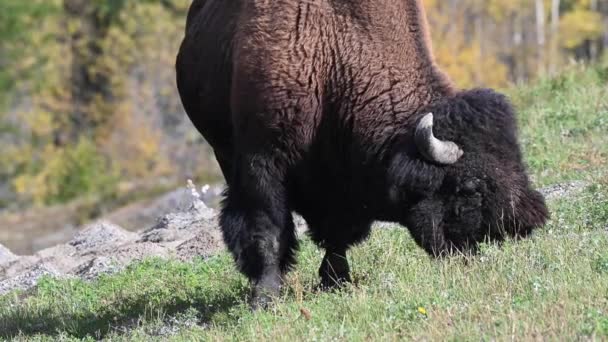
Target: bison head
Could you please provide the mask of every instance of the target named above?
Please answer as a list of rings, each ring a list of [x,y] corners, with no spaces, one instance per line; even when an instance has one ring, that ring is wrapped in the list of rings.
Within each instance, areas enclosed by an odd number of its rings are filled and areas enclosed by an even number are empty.
[[[436,105],[433,109],[437,115],[425,114],[417,123],[413,136],[418,156],[418,167],[422,167],[426,178],[417,180],[425,184],[424,191],[418,191],[414,201],[408,207],[405,222],[418,244],[431,254],[436,256],[455,251],[474,251],[478,243],[485,240],[500,241],[507,237],[525,237],[535,228],[544,225],[549,216],[542,195],[531,187],[518,144],[515,118],[511,106],[503,96],[488,90],[477,90],[459,94]]]

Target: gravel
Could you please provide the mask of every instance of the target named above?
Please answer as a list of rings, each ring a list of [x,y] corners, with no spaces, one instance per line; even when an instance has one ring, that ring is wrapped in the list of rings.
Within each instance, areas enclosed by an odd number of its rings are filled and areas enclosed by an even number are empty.
[[[583,191],[589,184],[584,181],[572,181],[574,182],[562,183],[553,185],[545,187],[539,190],[546,200],[552,200],[566,197],[570,197],[575,195]]]

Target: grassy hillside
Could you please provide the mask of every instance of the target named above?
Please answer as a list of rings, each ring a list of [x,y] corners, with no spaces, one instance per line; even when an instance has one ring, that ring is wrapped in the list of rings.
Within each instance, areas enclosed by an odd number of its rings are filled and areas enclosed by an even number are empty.
[[[443,261],[431,260],[418,248],[405,230],[398,227],[375,231],[368,242],[353,250],[350,257],[355,284],[337,293],[316,292],[316,271],[322,256],[308,240],[303,245],[297,269],[290,274],[287,289],[278,305],[267,312],[250,313],[246,304],[247,282],[234,269],[229,256],[224,253],[209,260],[188,264],[172,261],[150,260],[133,266],[119,274],[103,277],[92,284],[76,280],[46,280],[31,294],[14,293],[0,298],[0,337],[10,338],[16,335],[22,340],[91,339],[103,337],[115,340],[253,340],[387,340],[410,339],[450,340],[573,339],[608,339],[608,69],[597,68],[568,72],[559,78],[509,91],[520,110],[521,136],[530,168],[538,187],[574,180],[584,180],[588,186],[581,192],[549,202],[553,218],[546,228],[527,241],[507,243],[501,247],[486,245],[479,256],[472,258],[456,257]]]

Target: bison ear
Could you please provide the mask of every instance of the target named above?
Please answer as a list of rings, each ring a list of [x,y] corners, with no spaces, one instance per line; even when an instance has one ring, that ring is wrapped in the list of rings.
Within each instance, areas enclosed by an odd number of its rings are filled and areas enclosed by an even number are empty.
[[[529,189],[519,200],[518,206],[516,212],[518,224],[519,228],[517,234],[522,236],[526,236],[535,228],[542,227],[550,217],[550,215],[543,196],[537,191]]]

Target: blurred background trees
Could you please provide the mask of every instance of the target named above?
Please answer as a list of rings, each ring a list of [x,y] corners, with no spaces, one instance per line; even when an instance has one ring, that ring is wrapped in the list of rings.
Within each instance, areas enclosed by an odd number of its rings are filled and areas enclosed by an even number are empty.
[[[20,0],[2,0],[0,8],[0,207],[57,204],[88,195],[99,201],[109,200],[137,191],[154,191],[183,182],[186,177],[198,178],[214,176],[216,171],[202,140],[183,113],[180,101],[175,88],[174,61],[183,33],[188,0],[34,0],[25,2]]]
[[[483,85],[501,87],[514,82],[525,82],[531,79],[555,74],[559,69],[573,62],[595,62],[603,56],[608,44],[608,0],[423,0],[427,9],[435,53],[438,63],[444,67],[458,85],[462,86]]]
[[[65,203],[83,198],[90,198],[99,203],[117,201],[134,193],[148,193],[180,184],[188,177],[196,179],[218,179],[218,171],[203,141],[183,112],[175,87],[174,61],[183,33],[189,0],[1,0],[0,5],[0,210]],[[499,87],[553,74],[572,62],[594,62],[604,58],[608,44],[608,0],[424,0],[431,27],[435,54],[439,63],[460,87],[481,85]]]

